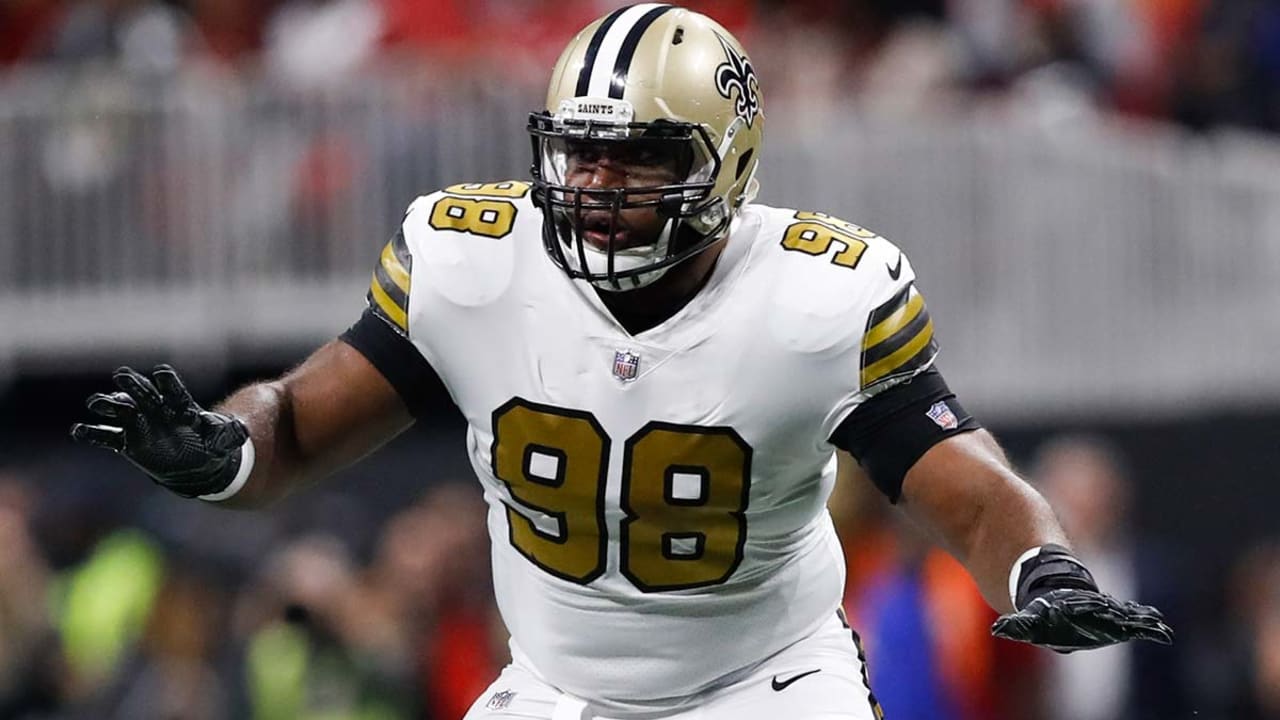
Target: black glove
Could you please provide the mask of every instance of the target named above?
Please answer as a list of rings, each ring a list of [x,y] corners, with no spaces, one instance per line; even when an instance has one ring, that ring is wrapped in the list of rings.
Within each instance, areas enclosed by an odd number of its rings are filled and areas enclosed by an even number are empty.
[[[154,368],[151,379],[127,367],[120,367],[112,376],[120,391],[110,394],[96,393],[88,398],[87,408],[114,423],[109,425],[74,424],[71,429],[73,439],[120,453],[144,471],[157,483],[178,494],[188,498],[220,492],[228,487],[238,472],[241,461],[240,448],[249,437],[248,428],[237,418],[204,410],[196,404],[174,370],[167,364]]]
[[[1063,653],[1095,648],[1132,640],[1148,640],[1165,644],[1172,644],[1173,632],[1156,608],[1130,601],[1122,602],[1099,591],[1087,569],[1063,547],[1046,544],[1037,556],[1025,562],[1020,572],[1016,600],[1017,612],[1000,616],[991,628],[994,636],[1044,646]]]
[[[1155,608],[1130,601],[1122,602],[1099,591],[1076,589],[1057,589],[1036,597],[1028,606],[1018,612],[1001,616],[991,628],[995,636],[1047,647],[1062,653],[1095,648],[1132,640],[1148,640],[1168,645],[1173,642],[1173,630],[1163,622],[1162,614]]]

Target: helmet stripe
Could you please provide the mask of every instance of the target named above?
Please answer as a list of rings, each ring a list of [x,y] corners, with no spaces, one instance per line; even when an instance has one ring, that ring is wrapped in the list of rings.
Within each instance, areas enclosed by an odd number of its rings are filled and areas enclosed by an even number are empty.
[[[628,33],[621,47],[613,70],[609,92],[609,98],[619,99],[623,98],[629,69],[638,45],[649,26],[660,16],[674,8],[668,5],[658,7],[648,12],[638,20],[634,26]]]
[[[583,96],[588,94],[589,84],[594,64],[601,46],[606,35],[613,24],[628,8],[623,6],[608,15],[594,33],[588,45],[584,58],[584,63],[580,71],[575,92],[575,96]]]
[[[622,49],[637,28],[642,33],[653,20],[645,20],[651,13],[659,14],[672,6],[656,3],[645,3],[624,8],[607,17],[591,40],[576,89],[576,96],[608,97]],[[586,73],[588,80],[585,90],[582,84],[582,73]],[[627,65],[623,65],[624,79]]]

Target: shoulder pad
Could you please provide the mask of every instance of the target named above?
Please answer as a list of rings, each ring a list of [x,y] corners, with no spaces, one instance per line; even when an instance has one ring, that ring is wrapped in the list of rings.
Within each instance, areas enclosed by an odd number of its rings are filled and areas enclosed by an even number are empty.
[[[540,231],[540,219],[528,196],[530,186],[524,182],[510,181],[495,183],[463,183],[420,198],[411,205],[403,225],[403,232],[415,262],[414,279],[456,305],[477,306],[491,302],[508,288],[513,276],[519,236],[531,230]]]
[[[459,305],[480,305],[491,301],[507,288],[513,275],[515,246],[512,236],[528,227],[529,215],[537,215],[528,199],[530,184],[518,180],[492,183],[461,183],[412,201],[395,236],[384,247],[374,271],[367,298],[371,309],[404,335],[409,335],[411,297],[422,297],[422,293],[438,294]],[[411,294],[416,287],[419,295]]]
[[[769,236],[760,240],[766,244],[778,269],[770,312],[769,326],[774,336],[785,346],[800,352],[845,351],[854,349],[861,340],[869,313],[915,279],[910,264],[896,246],[872,231],[824,213],[784,210],[774,210],[762,231]]]

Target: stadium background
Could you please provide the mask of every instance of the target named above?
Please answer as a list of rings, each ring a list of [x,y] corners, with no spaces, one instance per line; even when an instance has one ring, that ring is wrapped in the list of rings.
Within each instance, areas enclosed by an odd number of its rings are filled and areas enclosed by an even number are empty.
[[[619,3],[596,0],[174,0],[0,0],[0,718],[456,718],[504,661],[502,631],[493,618],[480,506],[463,452],[461,425],[440,395],[442,414],[337,478],[262,513],[229,513],[169,497],[123,462],[71,446],[65,431],[118,364],[174,363],[206,404],[246,381],[279,373],[356,319],[375,256],[412,197],[454,182],[525,177],[529,158],[524,113],[538,105],[553,57],[576,28]],[[1106,587],[1162,605],[1180,634],[1177,645],[1060,658],[987,639],[988,613],[966,580],[862,487],[833,499],[850,562],[848,605],[870,648],[873,683],[892,719],[1280,718],[1280,159],[1280,4],[1270,0],[832,0],[693,2],[740,35],[760,75],[768,124],[761,173],[763,202],[831,212],[878,230],[909,252],[937,322],[950,382],[1051,498]]]

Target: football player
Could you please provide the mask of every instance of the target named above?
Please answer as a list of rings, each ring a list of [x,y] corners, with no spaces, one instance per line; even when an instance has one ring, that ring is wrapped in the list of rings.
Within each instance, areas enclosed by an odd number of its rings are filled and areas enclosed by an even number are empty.
[[[714,20],[682,8],[651,3],[617,9],[574,36],[553,70],[545,107],[528,118],[533,153],[532,182],[461,183],[415,200],[375,266],[367,311],[351,328],[283,377],[241,389],[211,412],[196,405],[171,367],[115,372],[116,392],[91,396],[88,408],[111,422],[73,427],[73,437],[121,453],[163,486],[185,496],[236,507],[256,507],[360,458],[421,418],[445,411],[430,404],[425,389],[439,377],[468,422],[467,449],[487,499],[496,595],[511,637],[512,662],[467,715],[468,720],[531,718],[865,719],[879,717],[856,636],[839,613],[845,565],[825,505],[834,480],[837,447],[857,457],[863,475],[963,561],[994,608],[1006,613],[993,628],[997,635],[1070,652],[1135,639],[1172,641],[1157,610],[1104,595],[1072,553],[1048,505],[1012,471],[994,440],[960,404],[937,368],[933,323],[908,259],[882,236],[827,214],[753,204],[765,119],[757,76],[741,45]]]

